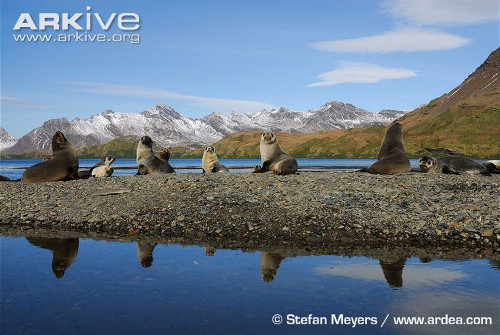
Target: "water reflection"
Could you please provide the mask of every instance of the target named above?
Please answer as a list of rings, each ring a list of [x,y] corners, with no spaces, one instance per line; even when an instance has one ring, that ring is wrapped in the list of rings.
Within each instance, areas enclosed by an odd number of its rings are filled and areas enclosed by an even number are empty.
[[[206,256],[214,256],[216,251],[216,248],[213,247],[209,245],[205,245],[207,246],[204,246],[204,252]]]
[[[260,258],[260,269],[262,278],[264,282],[269,282],[273,281],[277,273],[277,271],[280,266],[281,261],[286,257],[278,253],[263,251]]]
[[[365,256],[344,251],[327,255],[311,255],[308,250],[265,247],[263,251],[252,249],[226,249],[212,240],[195,245],[166,244],[168,240],[115,241],[98,241],[89,239],[27,238],[0,237],[1,274],[0,315],[0,330],[6,334],[148,334],[268,334],[272,333],[289,334],[372,334],[381,332],[387,334],[498,334],[498,313],[500,305],[498,258],[451,261],[433,251],[416,253],[406,250],[367,250]],[[376,316],[380,323],[376,325],[295,326],[272,324],[271,317],[276,314],[328,316],[333,313],[350,317]],[[493,316],[493,326],[476,327],[397,325],[392,320],[392,316],[439,316]],[[59,279],[70,268],[62,281],[47,275],[51,254],[31,245],[53,251],[53,272]],[[380,324],[387,314],[391,315],[381,331]],[[138,260],[143,267],[151,267],[146,271],[137,265]]]
[[[53,238],[31,237],[25,238],[33,245],[41,248],[51,250],[53,253],[52,268],[54,275],[58,278],[62,278],[67,268],[72,264],[78,253],[79,242],[79,238]]]
[[[406,257],[392,257],[384,257],[379,259],[379,263],[386,281],[392,287],[398,288],[403,286],[403,269],[406,261]]]
[[[137,243],[137,256],[142,267],[147,268],[151,267],[154,258],[153,257],[153,251],[157,244],[158,243],[152,243],[145,241],[140,241],[138,242]]]

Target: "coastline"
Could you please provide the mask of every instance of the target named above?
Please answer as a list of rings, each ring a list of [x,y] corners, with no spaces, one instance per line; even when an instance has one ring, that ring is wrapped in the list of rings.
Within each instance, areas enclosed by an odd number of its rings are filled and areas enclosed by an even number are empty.
[[[408,248],[459,249],[495,255],[500,252],[500,205],[495,199],[500,198],[500,176],[473,176],[413,173],[398,175],[372,175],[364,173],[341,173],[328,171],[320,173],[308,172],[287,176],[245,173],[213,174],[176,174],[144,176],[125,176],[52,183],[39,183],[9,182],[1,184],[0,233],[9,235],[46,233],[73,234],[81,236],[131,240],[145,239],[187,242],[233,248],[258,248],[263,245],[278,248],[293,248],[313,252],[359,248]]]

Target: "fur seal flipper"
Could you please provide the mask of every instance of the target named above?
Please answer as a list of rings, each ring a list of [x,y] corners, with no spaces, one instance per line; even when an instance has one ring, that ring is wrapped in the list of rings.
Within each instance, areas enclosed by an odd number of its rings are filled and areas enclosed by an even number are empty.
[[[403,141],[403,126],[397,122],[391,125],[387,130],[379,151],[378,161],[367,168],[359,171],[375,174],[389,174],[411,172],[411,167],[410,162],[405,153]]]
[[[62,132],[57,131],[52,138],[52,142],[53,158],[46,161],[41,162],[30,167],[23,173],[21,180],[29,182],[46,182],[61,181],[79,179],[78,174],[78,157],[76,151],[68,140],[67,140]]]

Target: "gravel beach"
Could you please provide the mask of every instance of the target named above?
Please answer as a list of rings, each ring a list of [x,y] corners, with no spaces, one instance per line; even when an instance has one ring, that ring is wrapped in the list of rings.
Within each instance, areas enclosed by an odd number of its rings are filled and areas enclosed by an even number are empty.
[[[372,175],[358,172],[342,173],[330,172],[304,172],[297,175],[279,176],[272,174],[233,173],[223,174],[177,174],[142,176],[129,176],[48,183],[1,182],[0,233],[8,235],[30,235],[45,232],[91,237],[115,238],[131,240],[143,239],[188,242],[235,248],[290,247],[313,252],[325,252],[348,248],[423,247],[437,250],[452,248],[497,255],[500,251],[500,175],[487,176],[435,175],[414,172],[400,175]]]

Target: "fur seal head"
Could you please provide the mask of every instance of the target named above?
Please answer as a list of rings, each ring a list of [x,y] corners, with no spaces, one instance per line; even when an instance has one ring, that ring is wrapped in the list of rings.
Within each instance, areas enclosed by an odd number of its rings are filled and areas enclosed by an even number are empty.
[[[168,161],[170,157],[170,153],[169,150],[163,149],[161,149],[157,151],[156,156],[160,159],[165,160],[163,161]]]
[[[418,160],[418,164],[422,172],[426,173],[437,168],[436,160],[434,157],[428,156],[423,156]]]

